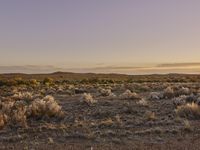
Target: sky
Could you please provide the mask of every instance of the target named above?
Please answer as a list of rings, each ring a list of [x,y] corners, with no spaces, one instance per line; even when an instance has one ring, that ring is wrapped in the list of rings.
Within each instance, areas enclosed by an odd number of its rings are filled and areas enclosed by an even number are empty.
[[[52,66],[52,69],[72,69],[77,68],[82,71],[93,68],[98,69],[103,72],[107,69],[110,72],[113,68],[117,69],[123,67],[154,67],[160,64],[172,64],[189,63],[191,69],[192,63],[199,63],[200,53],[200,0],[0,0],[0,67],[0,72],[6,71],[1,67],[20,67],[29,66],[29,68],[46,66],[48,68]],[[200,73],[200,65],[195,65],[195,69]]]

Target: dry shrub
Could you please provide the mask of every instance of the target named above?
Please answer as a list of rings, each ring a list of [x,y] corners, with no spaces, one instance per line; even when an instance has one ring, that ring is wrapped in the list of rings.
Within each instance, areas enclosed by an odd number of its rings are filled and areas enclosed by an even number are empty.
[[[156,117],[155,112],[147,112],[146,115],[147,120],[152,121],[156,120]]]
[[[187,131],[192,131],[192,128],[190,122],[188,120],[184,120],[183,122],[184,126],[184,130]]]
[[[111,90],[112,89],[100,89],[100,92],[102,96],[109,96],[113,94]]]
[[[163,98],[163,93],[155,92],[151,92],[149,97],[150,97],[151,100],[159,100]]]
[[[16,124],[19,124],[20,126],[27,127],[26,119],[27,119],[26,113],[27,109],[27,105],[26,107],[25,104],[21,101],[17,101],[19,102],[16,102],[12,109],[13,109],[11,114],[12,114],[10,117],[12,122]]]
[[[47,89],[45,94],[50,95],[48,94],[52,94],[52,95],[56,93],[56,89],[52,87]]]
[[[106,119],[100,122],[100,126],[111,126],[115,123],[114,122],[111,118],[107,118],[109,119]]]
[[[136,103],[142,106],[148,106],[148,102],[143,98],[141,99]]]
[[[112,93],[111,89],[100,89],[100,91],[101,95],[107,97],[107,99],[115,99],[117,96],[113,93]]]
[[[48,139],[48,143],[51,144],[55,143],[54,142],[53,138],[49,137]]]
[[[174,92],[173,88],[169,86],[170,87],[168,87],[164,90],[164,94],[163,92],[165,98],[170,98],[174,97]]]
[[[30,82],[30,83],[32,86],[36,86],[40,85],[40,82],[35,79],[31,79]]]
[[[18,125],[22,127],[27,127],[27,118],[36,117],[41,117],[45,116],[52,117],[61,117],[63,114],[60,107],[52,96],[47,96],[42,99],[36,99],[29,102],[31,103],[28,103],[24,100],[15,100],[15,101],[12,99],[4,99],[0,101],[0,111],[1,109],[0,116],[0,129],[2,129],[6,124],[13,125]]]
[[[55,100],[54,97],[50,96],[47,96],[42,99],[37,99],[32,102],[28,109],[29,109],[29,115],[32,116],[42,117],[43,116],[53,117],[54,116],[58,116],[62,113],[61,108]]]
[[[66,88],[69,90],[74,90],[75,88],[75,86],[71,84],[69,86],[68,84]]]
[[[1,115],[4,116],[3,119],[4,117],[3,122],[1,119],[1,124],[2,122],[5,126],[7,122],[8,123],[16,125],[19,125],[25,127],[26,127],[26,107],[22,101],[15,101],[17,102],[9,101],[4,101],[6,102],[1,102],[1,106],[0,104],[1,110]],[[8,98],[7,100],[9,100]]]
[[[59,106],[57,102],[56,102],[52,96],[46,96],[44,99],[44,100],[46,103],[46,113],[49,117],[54,116],[59,116],[61,112],[61,106]]]
[[[89,93],[84,93],[82,96],[81,101],[87,103],[89,105],[93,105],[91,104],[97,103],[97,101],[93,99],[92,95]]]
[[[33,98],[33,94],[29,92],[18,92],[14,94],[11,98],[15,99],[16,100],[32,100]]]
[[[133,92],[129,91],[131,90],[127,90],[119,96],[121,100],[122,99],[128,99],[132,100],[136,99],[140,99],[139,95],[137,93]]]
[[[118,113],[115,117],[115,119],[118,124],[122,124],[122,122],[121,118],[119,114]]]
[[[12,111],[12,107],[13,107],[15,102],[10,99],[5,99],[2,101],[0,101],[0,106],[1,110],[3,113],[8,114]]]
[[[181,117],[192,119],[200,119],[200,106],[197,104],[193,102],[194,103],[188,103],[184,105],[180,106],[178,106],[176,110],[175,110],[177,114]]]
[[[45,101],[42,99],[37,99],[33,101],[29,107],[27,112],[28,116],[32,116],[30,115],[35,116],[41,116],[45,115],[46,106],[45,105]]]
[[[181,87],[177,92],[178,95],[189,95],[190,93],[190,89],[186,87]]]

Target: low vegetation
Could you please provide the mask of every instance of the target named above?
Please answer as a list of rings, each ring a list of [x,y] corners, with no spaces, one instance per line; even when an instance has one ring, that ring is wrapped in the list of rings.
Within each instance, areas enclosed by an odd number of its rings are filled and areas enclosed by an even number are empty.
[[[92,95],[89,93],[84,93],[82,96],[81,101],[89,105],[91,105],[97,103],[97,101],[93,99]]]
[[[200,119],[200,84],[199,86],[200,77],[192,75],[165,75],[161,76],[157,75],[148,76],[102,75],[98,76],[87,74],[82,77],[70,74],[68,77],[64,74],[55,73],[51,75],[28,76],[24,75],[15,77],[9,76],[0,76],[0,144],[18,144],[24,145],[19,149],[39,149],[36,145],[48,145],[52,146],[73,143],[87,143],[91,146],[100,143],[103,145],[109,144],[118,146],[129,145],[137,150],[137,141],[142,141],[142,144],[147,144],[153,143],[162,144],[166,144],[166,141],[177,139],[181,141],[187,137],[188,142],[192,140],[193,135],[197,136],[199,134],[198,126]],[[83,148],[88,150],[88,147]]]
[[[194,103],[188,103],[184,105],[178,106],[178,109],[177,107],[176,112],[179,116],[191,119],[200,119],[200,106],[197,104],[193,102]]]
[[[44,98],[40,99],[39,98],[33,99],[33,97],[29,92],[21,93],[22,92],[15,94],[9,98],[2,98],[0,102],[0,111],[1,109],[0,116],[0,125],[1,129],[6,125],[18,125],[22,127],[27,127],[27,119],[30,119],[36,117],[40,118],[47,117],[61,117],[63,114],[61,108],[52,96],[45,96]]]

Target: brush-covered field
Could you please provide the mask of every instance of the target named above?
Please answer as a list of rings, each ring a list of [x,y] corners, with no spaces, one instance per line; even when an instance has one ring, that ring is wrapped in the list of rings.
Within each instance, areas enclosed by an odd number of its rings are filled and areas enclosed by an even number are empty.
[[[200,75],[180,75],[176,74],[166,75],[133,76],[112,74],[84,74],[64,73],[58,72],[53,74],[30,75],[20,74],[4,74],[0,75],[0,149],[17,149],[21,150],[54,149],[72,149],[70,150],[86,149],[90,150],[101,149],[105,150],[110,149],[121,149],[172,150],[176,149],[181,150],[195,150],[200,149]]]

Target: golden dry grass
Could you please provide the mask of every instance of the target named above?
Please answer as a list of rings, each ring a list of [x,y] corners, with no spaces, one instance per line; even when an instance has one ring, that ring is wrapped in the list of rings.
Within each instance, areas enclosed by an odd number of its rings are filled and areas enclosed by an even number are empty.
[[[180,106],[177,107],[176,112],[179,116],[187,118],[195,119],[199,119],[200,117],[200,106],[197,104],[193,102],[194,103],[188,103],[184,105]]]

